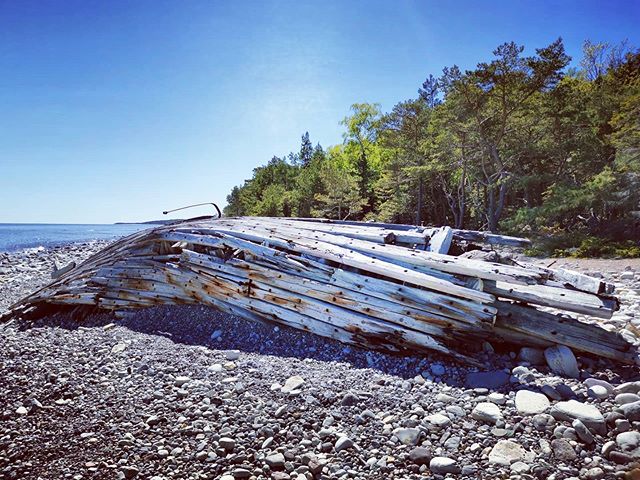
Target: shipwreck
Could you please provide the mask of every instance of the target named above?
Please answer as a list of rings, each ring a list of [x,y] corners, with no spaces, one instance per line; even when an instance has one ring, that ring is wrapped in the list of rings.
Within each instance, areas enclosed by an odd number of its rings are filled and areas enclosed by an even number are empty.
[[[466,252],[480,246],[525,247],[529,240],[474,231],[390,224],[291,218],[200,218],[154,227],[120,239],[82,263],[58,274],[51,283],[14,304],[2,318],[39,318],[63,308],[80,317],[98,310],[118,311],[168,304],[203,304],[252,320],[274,322],[361,347],[401,353],[439,352],[473,364],[467,345],[485,341],[537,347],[564,345],[576,351],[631,364],[638,361],[638,348],[617,333],[572,317],[570,312],[607,319],[620,307],[611,283],[569,270],[547,268],[512,260],[486,261]]]

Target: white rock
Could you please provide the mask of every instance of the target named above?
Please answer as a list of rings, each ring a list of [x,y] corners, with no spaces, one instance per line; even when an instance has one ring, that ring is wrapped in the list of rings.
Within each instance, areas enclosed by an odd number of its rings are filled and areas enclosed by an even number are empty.
[[[549,399],[544,394],[526,390],[521,390],[516,393],[515,401],[515,405],[518,412],[524,415],[533,415],[543,413],[549,408],[550,404]]]
[[[610,396],[610,392],[606,388],[600,385],[593,385],[588,388],[587,391],[588,396],[592,398],[601,400],[605,399]]]
[[[417,445],[420,434],[420,430],[413,428],[398,428],[393,431],[393,435],[399,439],[402,444],[407,445]]]
[[[285,383],[281,390],[284,393],[289,393],[294,390],[295,390],[306,382],[302,377],[296,375],[288,378]]]
[[[426,417],[426,420],[433,425],[443,428],[448,426],[452,423],[448,416],[440,413],[436,413]]]
[[[614,387],[614,393],[617,395],[623,393],[631,393],[636,394],[640,393],[640,381],[633,382],[627,382]]]
[[[111,352],[111,353],[115,354],[123,352],[126,348],[127,344],[123,342],[119,342],[112,347]]]
[[[630,393],[622,393],[617,395],[616,394],[615,400],[616,404],[621,405],[622,405],[635,402],[640,400],[640,396],[636,394]]]
[[[547,348],[544,353],[547,364],[552,371],[557,374],[560,375],[573,378],[579,378],[580,373],[578,367],[576,359],[570,348],[562,345]]]
[[[610,440],[604,443],[601,449],[601,454],[606,457],[608,458],[609,454],[614,450],[616,446],[615,442]]]
[[[229,350],[225,352],[225,356],[227,360],[232,361],[236,360],[240,358],[240,351],[238,350]]]
[[[429,466],[429,470],[434,473],[440,474],[453,473],[459,473],[461,468],[457,465],[455,460],[447,457],[435,457],[430,460]]]
[[[491,403],[495,403],[497,405],[503,405],[505,404],[507,400],[505,396],[505,395],[502,394],[497,392],[492,392],[494,393],[489,394],[487,398]]]
[[[517,461],[511,465],[510,470],[515,473],[525,473],[529,471],[531,467],[527,464],[521,461]]]
[[[629,455],[635,459],[640,459],[640,433],[635,431],[629,431],[621,433],[616,436],[616,443],[621,451]]]
[[[191,380],[189,377],[185,376],[177,376],[174,380],[174,384],[176,387],[180,387],[191,381]]]
[[[587,378],[584,382],[585,386],[588,388],[595,386],[593,385],[598,385],[605,388],[611,395],[614,391],[614,387],[608,382],[603,380],[592,378]]]
[[[493,403],[487,402],[481,402],[476,405],[471,414],[471,417],[477,420],[493,424],[502,419],[502,413],[499,407]]]
[[[492,449],[489,455],[489,463],[508,466],[515,462],[524,460],[526,457],[526,450],[519,444],[509,440],[500,440]]]
[[[604,417],[598,409],[592,405],[582,403],[575,400],[570,400],[563,402],[559,402],[553,406],[550,411],[551,415],[558,420],[573,420],[577,418],[591,430],[602,435],[606,434],[606,425]]]
[[[15,413],[19,415],[27,415],[28,411],[24,406],[21,406],[16,409]]]

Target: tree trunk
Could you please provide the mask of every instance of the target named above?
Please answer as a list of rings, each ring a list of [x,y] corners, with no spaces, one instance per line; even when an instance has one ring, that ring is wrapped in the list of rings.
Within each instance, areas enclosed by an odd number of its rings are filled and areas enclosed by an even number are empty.
[[[486,212],[487,228],[490,232],[494,232],[497,227],[495,212],[495,206],[496,202],[495,195],[495,189],[493,184],[489,184],[486,189]]]
[[[462,229],[464,222],[464,218],[466,211],[466,161],[463,157],[463,166],[462,173],[460,181],[458,188],[458,214],[456,224],[456,229]]]
[[[422,178],[419,179],[418,194],[417,208],[416,217],[416,225],[420,226],[422,222],[423,196],[424,198],[424,182]]]

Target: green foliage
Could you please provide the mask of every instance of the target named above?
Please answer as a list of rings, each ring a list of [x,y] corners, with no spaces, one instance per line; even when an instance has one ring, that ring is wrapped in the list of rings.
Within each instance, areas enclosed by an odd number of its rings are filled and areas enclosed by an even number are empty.
[[[324,162],[319,172],[319,177],[322,187],[322,193],[316,193],[314,197],[317,206],[312,213],[317,216],[342,220],[360,218],[363,209],[367,204],[367,199],[362,197],[358,189],[358,177],[349,171],[349,164],[344,162],[343,153],[338,147],[330,151],[328,160]]]
[[[251,211],[251,215],[258,216],[270,216],[274,217],[279,216],[285,216],[285,210],[289,210],[289,194],[282,185],[273,184],[267,186],[262,193],[261,197],[253,207]]]
[[[526,249],[524,249],[523,254],[530,257],[544,257],[548,255],[548,252],[542,248],[535,246]]]
[[[594,257],[615,258],[613,257],[626,258],[640,258],[640,243],[629,240],[624,242],[613,242],[609,239],[596,237],[586,237],[577,248],[565,249],[558,249],[554,251],[554,256],[561,257],[589,258]]]
[[[496,48],[492,58],[465,72],[455,66],[445,68],[440,78],[429,76],[418,91],[418,98],[399,102],[389,113],[382,113],[378,104],[356,103],[341,123],[344,129],[342,144],[325,149],[313,145],[307,131],[302,136],[299,150],[255,168],[251,179],[229,192],[225,215],[319,216],[416,224],[451,225],[458,228],[498,231],[535,238],[536,243],[528,254],[559,253],[578,255],[636,255],[640,226],[640,54],[623,42],[617,46],[586,41],[580,69],[564,70],[570,60],[560,39],[530,55],[512,41]]]

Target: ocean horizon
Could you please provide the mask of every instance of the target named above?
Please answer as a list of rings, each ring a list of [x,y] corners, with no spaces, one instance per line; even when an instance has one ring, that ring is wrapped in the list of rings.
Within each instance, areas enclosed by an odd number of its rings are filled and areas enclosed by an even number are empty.
[[[150,224],[121,223],[117,224],[67,224],[45,223],[0,223],[0,252],[7,252],[30,248],[59,246],[64,244],[97,240],[114,240],[154,226]]]

